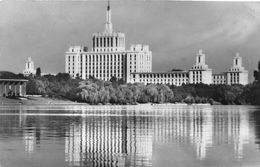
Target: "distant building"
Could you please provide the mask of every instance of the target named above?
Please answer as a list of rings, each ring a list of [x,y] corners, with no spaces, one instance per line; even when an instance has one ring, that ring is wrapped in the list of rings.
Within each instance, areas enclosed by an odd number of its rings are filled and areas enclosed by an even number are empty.
[[[209,68],[205,61],[205,55],[200,49],[196,56],[196,63],[187,71],[156,72],[152,72],[152,53],[149,49],[149,45],[132,45],[129,50],[125,50],[125,34],[120,32],[113,32],[110,6],[108,3],[107,10],[105,28],[104,33],[94,33],[92,36],[92,49],[88,50],[88,47],[76,46],[71,46],[65,55],[65,71],[74,78],[78,77],[85,79],[92,77],[106,81],[111,79],[113,77],[132,83],[140,82],[146,84],[167,84],[179,86],[183,84],[226,84],[230,85],[235,84],[240,84],[244,85],[248,84],[248,72],[242,66],[242,58],[237,54],[234,60],[233,68],[232,66],[229,71],[221,74],[212,74],[212,69]]]
[[[25,70],[23,71],[23,75],[27,77],[32,74],[33,76],[36,75],[36,71],[34,65],[34,61],[32,61],[31,57],[27,57],[29,58],[26,60],[25,66]],[[48,75],[57,75],[57,73],[49,72],[41,72],[41,76]]]
[[[248,72],[242,65],[242,57],[239,56],[239,53],[237,53],[233,60],[233,65],[228,71],[221,74],[213,74],[212,78],[213,80],[213,84],[226,84],[230,85],[237,84],[245,85],[248,84]]]
[[[36,73],[36,71],[34,67],[34,63],[31,58],[32,57],[28,57],[28,58],[25,64],[25,70],[23,72],[24,76],[28,76],[32,74],[33,75],[37,74]]]

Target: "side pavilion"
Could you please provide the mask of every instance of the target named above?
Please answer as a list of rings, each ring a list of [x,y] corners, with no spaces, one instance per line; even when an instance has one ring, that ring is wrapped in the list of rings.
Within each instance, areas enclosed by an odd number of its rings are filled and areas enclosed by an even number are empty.
[[[28,81],[29,80],[21,79],[0,79],[0,96],[25,96],[26,94],[26,85]]]

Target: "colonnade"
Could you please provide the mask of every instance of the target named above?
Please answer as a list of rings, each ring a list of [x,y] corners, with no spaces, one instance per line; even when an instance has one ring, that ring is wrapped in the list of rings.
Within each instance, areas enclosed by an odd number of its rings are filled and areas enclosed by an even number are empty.
[[[94,52],[99,51],[119,51],[123,49],[125,49],[125,37],[123,33],[104,34],[99,34],[95,33],[97,34],[93,34],[92,43],[93,41],[93,50]]]

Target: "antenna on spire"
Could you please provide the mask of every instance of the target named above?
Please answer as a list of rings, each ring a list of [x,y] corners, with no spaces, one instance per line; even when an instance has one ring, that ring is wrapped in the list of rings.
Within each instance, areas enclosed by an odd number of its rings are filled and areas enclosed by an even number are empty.
[[[108,0],[108,3],[107,10],[110,10],[110,0]]]
[[[106,14],[106,18],[105,31],[107,33],[112,33],[112,28],[111,15],[110,4],[110,0],[107,1],[108,3]]]

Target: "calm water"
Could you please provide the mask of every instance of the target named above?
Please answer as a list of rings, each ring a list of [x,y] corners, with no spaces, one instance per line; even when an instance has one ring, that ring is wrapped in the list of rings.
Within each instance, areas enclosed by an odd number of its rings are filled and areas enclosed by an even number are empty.
[[[0,106],[0,167],[39,167],[104,166],[168,166],[199,167],[203,166],[208,167],[214,166],[219,167],[230,167],[234,166],[255,167],[260,167],[260,109],[252,106],[146,106],[136,106],[18,106],[14,107],[8,106]]]

